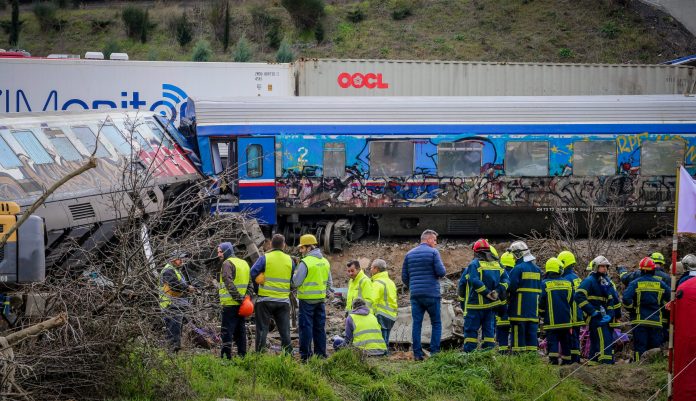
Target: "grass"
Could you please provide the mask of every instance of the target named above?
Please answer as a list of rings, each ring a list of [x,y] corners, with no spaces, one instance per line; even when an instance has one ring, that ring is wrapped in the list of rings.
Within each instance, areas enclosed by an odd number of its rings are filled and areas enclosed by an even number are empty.
[[[397,21],[391,18],[391,8],[388,1],[338,1],[327,7],[323,24],[325,28],[325,41],[317,46],[312,32],[299,32],[294,28],[286,11],[281,7],[260,0],[231,3],[233,20],[230,43],[234,43],[243,35],[251,39],[256,50],[251,61],[275,61],[275,49],[269,48],[262,37],[255,38],[249,9],[255,4],[265,5],[270,14],[281,17],[283,33],[299,57],[346,58],[441,59],[445,60],[603,62],[658,62],[694,49],[679,49],[634,12],[608,1],[570,0],[437,0],[412,2],[412,15]],[[58,9],[55,17],[64,22],[62,31],[42,31],[31,7],[23,7],[20,18],[26,21],[20,35],[19,46],[39,56],[55,53],[82,54],[103,49],[109,42],[115,43],[133,59],[190,60],[194,42],[200,39],[210,40],[214,52],[210,61],[228,61],[232,59],[231,51],[223,52],[221,44],[213,39],[212,30],[205,17],[206,7],[204,2],[142,2],[142,6],[150,7],[149,17],[156,25],[147,44],[127,38],[121,17],[121,3],[99,6],[93,3],[86,9]],[[194,40],[182,48],[168,28],[170,19],[186,11],[193,24]],[[359,8],[363,19],[352,23],[349,14]],[[10,10],[0,10],[0,20],[9,20]],[[7,36],[2,33],[0,47],[6,47]]]
[[[424,362],[419,363],[379,358],[369,359],[349,350],[344,350],[333,355],[326,360],[312,360],[305,365],[289,357],[251,354],[246,357],[223,361],[211,355],[180,356],[172,363],[166,361],[159,370],[143,366],[141,359],[131,358],[130,375],[122,379],[118,386],[121,400],[140,400],[177,399],[174,387],[186,387],[182,381],[188,381],[188,389],[180,392],[179,399],[213,400],[224,398],[239,400],[357,400],[366,401],[399,400],[526,401],[533,400],[561,379],[559,368],[548,365],[535,355],[502,356],[494,352],[480,352],[469,354],[454,352],[444,352]],[[571,377],[540,400],[547,401],[580,401],[617,399],[611,391],[622,392],[614,379],[616,370],[630,378],[640,374],[640,382],[653,382],[654,386],[642,391],[654,391],[664,383],[664,360],[644,367],[625,365],[597,368],[597,376],[590,376],[588,384]],[[603,374],[608,381],[605,387],[594,385],[595,380],[602,381]],[[642,394],[632,394],[640,399]]]

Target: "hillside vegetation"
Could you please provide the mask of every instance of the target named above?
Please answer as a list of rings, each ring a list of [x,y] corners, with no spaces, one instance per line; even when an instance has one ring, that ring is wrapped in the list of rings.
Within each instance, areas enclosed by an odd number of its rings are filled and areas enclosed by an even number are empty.
[[[425,59],[461,60],[614,63],[656,63],[696,52],[696,40],[673,19],[633,0],[373,0],[360,1],[283,0],[265,1],[213,0],[209,1],[91,2],[56,0],[52,2],[21,3],[20,10],[21,29],[17,46],[39,57],[54,53],[83,54],[87,51],[127,52],[132,60],[286,61],[300,57],[337,58]],[[10,0],[0,0],[0,20],[5,31],[0,47],[9,47]],[[144,35],[139,31],[138,24],[147,27]],[[145,24],[138,19],[147,11]]]

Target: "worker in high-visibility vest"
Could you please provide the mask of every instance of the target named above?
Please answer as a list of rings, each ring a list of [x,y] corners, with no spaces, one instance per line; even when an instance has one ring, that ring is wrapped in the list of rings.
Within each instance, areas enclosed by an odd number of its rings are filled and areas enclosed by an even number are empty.
[[[345,344],[351,344],[371,356],[379,356],[387,354],[387,346],[381,334],[381,327],[377,319],[371,312],[365,301],[361,298],[356,298],[353,302],[351,311],[346,319],[346,325],[345,329],[346,333]]]
[[[221,331],[222,346],[221,351],[221,357],[231,359],[232,341],[234,339],[239,356],[244,356],[247,350],[245,317],[239,315],[239,309],[246,295],[250,295],[253,290],[250,278],[250,267],[245,260],[235,257],[233,245],[229,242],[223,242],[218,246],[217,251],[218,258],[222,261],[218,290],[219,298],[222,308]]]
[[[360,298],[366,301],[367,306],[371,308],[372,306],[372,282],[369,277],[365,274],[357,260],[352,260],[347,263],[347,273],[349,277],[347,297],[345,310],[347,315],[352,309],[352,304],[355,299]]]
[[[370,270],[371,274],[373,299],[372,309],[381,327],[382,335],[388,349],[389,343],[389,339],[391,330],[397,318],[398,313],[397,292],[395,284],[389,276],[386,260],[381,259],[375,259],[371,264]]]
[[[315,236],[311,234],[306,234],[300,237],[299,249],[303,256],[293,276],[293,286],[297,288],[297,297],[299,301],[299,312],[298,316],[300,355],[302,361],[307,361],[312,355],[327,358],[326,345],[326,336],[325,323],[326,319],[325,304],[327,292],[331,291],[332,281],[330,263],[322,254]],[[312,351],[312,342],[314,346]]]
[[[290,333],[290,298],[292,276],[295,266],[291,257],[284,252],[286,245],[284,236],[276,233],[271,240],[272,250],[261,256],[254,264],[251,269],[251,279],[259,285],[258,295],[254,309],[256,328],[256,351],[260,352],[266,349],[266,341],[270,325],[270,320],[273,319],[281,337],[281,346],[284,352],[292,354],[292,347]]]
[[[183,323],[184,311],[189,305],[185,294],[194,292],[196,290],[186,280],[180,269],[184,265],[184,260],[188,255],[183,252],[177,251],[172,254],[171,260],[163,268],[160,273],[159,305],[163,313],[163,318],[166,329],[166,338],[170,349],[174,352],[178,352],[181,347],[181,334]]]

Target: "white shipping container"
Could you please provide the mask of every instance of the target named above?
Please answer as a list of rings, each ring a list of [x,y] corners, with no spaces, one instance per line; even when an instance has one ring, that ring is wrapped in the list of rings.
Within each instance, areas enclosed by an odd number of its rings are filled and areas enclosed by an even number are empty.
[[[290,64],[166,62],[27,59],[0,59],[0,114],[9,113],[93,109],[134,109],[157,112],[170,117],[178,117],[186,107],[188,97],[272,96],[290,96],[294,93]]]
[[[315,59],[298,61],[293,66],[297,84],[295,93],[300,96],[539,96],[680,94],[695,90],[696,68],[686,66],[646,65],[574,64],[514,63],[439,61],[358,60]]]

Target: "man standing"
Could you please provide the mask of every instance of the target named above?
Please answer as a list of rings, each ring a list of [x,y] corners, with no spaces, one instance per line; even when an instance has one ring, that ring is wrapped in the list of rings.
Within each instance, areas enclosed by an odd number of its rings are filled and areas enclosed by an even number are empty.
[[[180,269],[187,254],[183,252],[176,251],[172,255],[170,262],[165,265],[160,274],[160,278],[159,305],[164,314],[163,318],[166,328],[166,338],[170,349],[174,352],[178,352],[181,347],[181,334],[183,322],[184,310],[188,305],[188,301],[185,297],[186,293],[192,293],[196,290],[188,284]]]
[[[254,264],[251,270],[251,278],[259,284],[258,296],[255,307],[256,335],[256,352],[265,350],[271,317],[273,319],[278,329],[281,339],[281,345],[285,353],[292,354],[292,349],[290,333],[290,297],[292,275],[295,267],[291,257],[284,252],[286,246],[284,236],[280,234],[275,234],[271,241],[272,250],[259,258]]]
[[[220,274],[218,291],[222,310],[221,337],[222,341],[221,358],[231,359],[232,353],[232,339],[236,343],[238,355],[243,357],[247,352],[246,333],[246,324],[245,317],[239,316],[239,308],[245,297],[253,291],[250,279],[250,268],[246,260],[234,257],[234,246],[229,242],[224,242],[219,245],[217,250],[218,258],[223,261]]]
[[[354,260],[347,263],[347,272],[350,278],[348,285],[348,291],[345,310],[347,314],[352,310],[351,307],[354,300],[359,298],[364,300],[370,309],[372,305],[372,283],[369,277],[366,276],[361,267],[358,261]]]
[[[405,257],[402,268],[402,281],[410,291],[413,324],[412,329],[412,339],[414,356],[415,360],[423,360],[424,356],[421,343],[421,332],[424,315],[427,310],[432,326],[430,348],[431,354],[439,353],[442,326],[440,312],[440,285],[438,280],[446,275],[446,271],[439,253],[435,248],[438,234],[434,231],[428,229],[421,234],[421,244],[409,251]]]
[[[569,280],[562,277],[563,264],[558,258],[550,258],[545,265],[546,274],[542,284],[542,293],[540,299],[539,310],[543,315],[549,359],[552,365],[557,365],[560,359],[562,365],[571,364],[572,320],[573,300],[574,294],[573,283]]]
[[[303,361],[307,361],[312,355],[327,358],[325,323],[326,318],[325,307],[326,296],[332,285],[332,280],[329,262],[323,256],[317,245],[318,243],[314,235],[306,234],[301,236],[299,249],[303,256],[302,260],[298,265],[293,277],[293,286],[297,288],[297,296],[299,300],[299,328],[300,356]],[[314,343],[314,351],[312,354],[312,343]]]
[[[478,333],[481,328],[483,341],[482,349],[492,349],[495,345],[495,309],[502,304],[499,296],[504,298],[509,282],[507,274],[498,261],[497,252],[485,239],[480,239],[473,244],[474,258],[467,268],[466,278],[468,287],[470,288],[464,327],[465,338],[464,343],[464,352],[470,352],[476,350],[478,343]],[[460,279],[460,287],[463,281]]]
[[[509,352],[510,334],[510,323],[508,309],[508,301],[506,296],[501,301],[501,305],[497,307],[496,326],[496,338],[498,345],[498,350],[503,353]],[[508,286],[509,284],[509,275],[516,263],[514,255],[509,252],[505,252],[500,258],[500,263],[505,270],[508,277]]]
[[[655,277],[656,264],[649,256],[640,261],[639,266],[642,275],[631,282],[623,294],[623,303],[630,314],[634,332],[633,336],[634,342],[634,362],[638,362],[642,354],[649,349],[658,348],[663,342],[662,324],[663,306],[667,303],[672,289],[666,282]]]
[[[684,256],[681,262],[685,271],[679,280],[677,284],[677,288],[683,283],[687,281],[696,276],[696,256],[692,254],[688,254]]]
[[[396,285],[390,278],[387,269],[387,263],[382,259],[375,259],[371,265],[371,272],[373,296],[373,309],[378,322],[380,323],[382,335],[388,350],[390,332],[397,318],[398,310]]]
[[[572,328],[570,349],[571,357],[571,363],[580,363],[580,358],[581,354],[580,349],[580,339],[579,334],[581,329],[585,324],[582,313],[582,309],[579,308],[577,303],[573,298],[573,308],[571,312],[572,316]],[[573,291],[576,293],[582,281],[574,270],[577,264],[575,256],[572,252],[565,250],[560,252],[557,258],[563,265],[563,269],[562,278],[570,281],[573,285]]]
[[[530,351],[535,352],[538,347],[538,305],[541,292],[541,269],[533,262],[535,258],[522,240],[511,243],[509,250],[516,259],[516,264],[510,273],[509,298],[509,319],[512,326],[513,342],[511,350],[515,352]]]
[[[613,308],[619,301],[618,296],[607,274],[611,264],[606,257],[600,255],[591,261],[592,273],[582,281],[575,295],[575,300],[583,311],[590,330],[590,362],[594,363],[613,364],[613,349],[611,345],[613,337],[609,324],[618,310],[620,314],[620,309]]]

